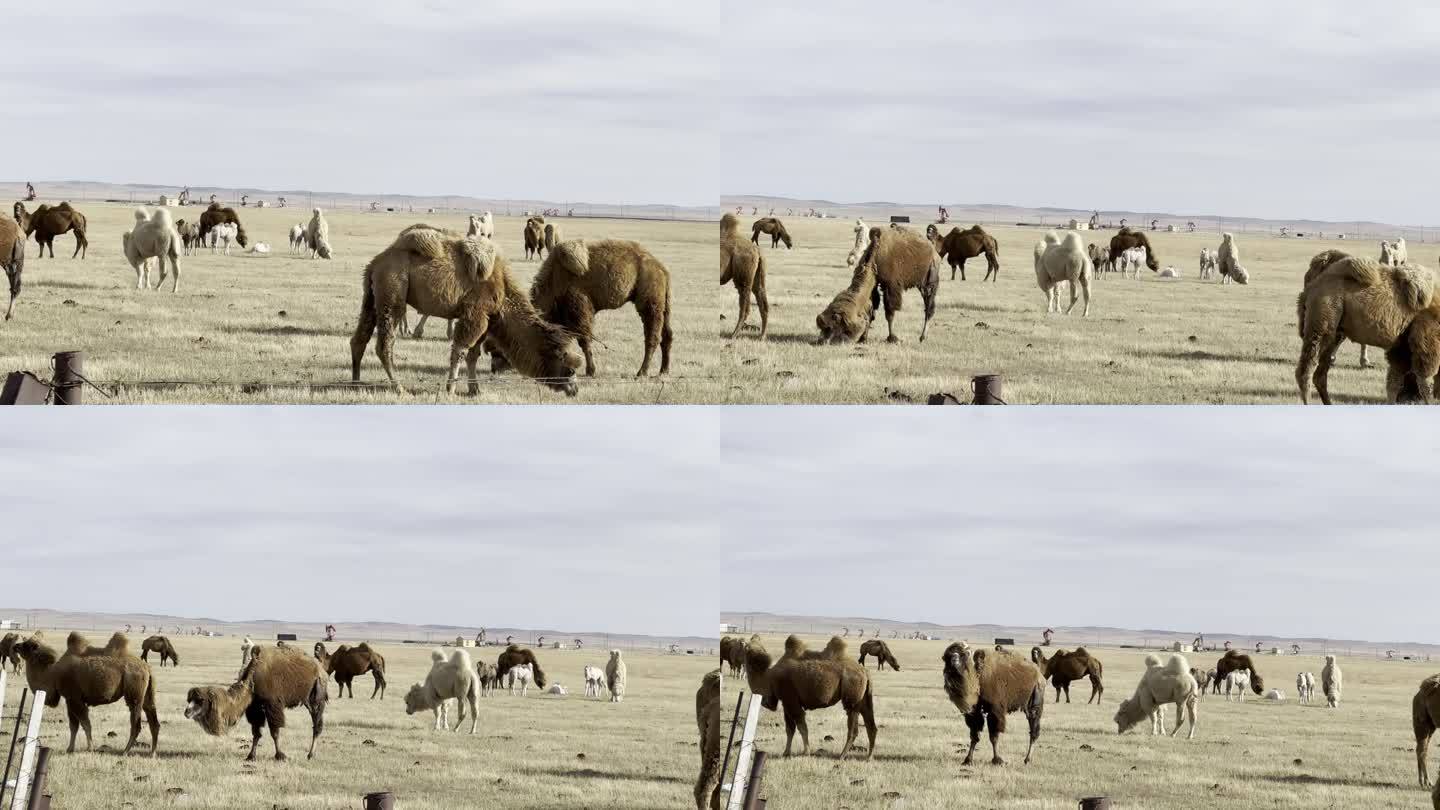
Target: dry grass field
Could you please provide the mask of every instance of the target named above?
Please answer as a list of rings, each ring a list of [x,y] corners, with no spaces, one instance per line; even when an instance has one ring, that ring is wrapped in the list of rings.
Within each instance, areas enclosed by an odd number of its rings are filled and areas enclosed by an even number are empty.
[[[991,767],[988,740],[983,734],[973,767],[961,767],[969,730],[943,690],[941,655],[948,641],[888,641],[903,671],[871,672],[879,730],[874,760],[835,759],[846,732],[843,712],[836,707],[807,714],[813,755],[782,760],[785,730],[778,712],[763,712],[758,747],[775,755],[766,771],[764,794],[773,806],[793,810],[901,808],[1072,810],[1080,797],[1105,795],[1127,810],[1211,810],[1216,807],[1341,808],[1428,808],[1430,800],[1417,783],[1410,704],[1419,682],[1436,671],[1432,664],[1341,658],[1345,681],[1341,709],[1327,711],[1317,683],[1323,660],[1316,656],[1260,657],[1255,662],[1269,686],[1283,690],[1288,700],[1280,705],[1251,696],[1241,705],[1210,694],[1201,700],[1196,739],[1150,737],[1148,722],[1120,737],[1112,719],[1120,701],[1132,694],[1143,669],[1143,654],[1136,650],[1093,649],[1104,664],[1106,689],[1101,707],[1084,704],[1091,690],[1088,681],[1072,683],[1070,704],[1056,705],[1048,689],[1041,736],[1031,765],[1021,765],[1027,739],[1024,715],[1012,714],[999,746],[1007,764]],[[1295,702],[1294,678],[1302,669],[1316,674],[1318,705],[1302,706]],[[1187,655],[1192,666],[1213,667],[1218,653]],[[733,712],[738,679],[725,679],[727,712]],[[783,636],[763,637],[771,651],[782,648]],[[816,649],[828,639],[810,636],[806,641]]]
[[[1031,248],[1042,233],[1035,229],[994,226],[1003,262],[999,284],[983,284],[983,259],[967,283],[944,278],[928,341],[918,344],[920,296],[909,294],[896,323],[901,345],[813,347],[814,317],[849,280],[844,260],[852,241],[850,221],[789,219],[795,250],[765,248],[772,310],[771,338],[761,345],[752,331],[734,342],[726,339],[736,313],[734,291],[717,285],[715,223],[561,218],[565,237],[637,239],[668,265],[673,278],[674,365],[670,378],[634,381],[642,349],[640,325],[632,307],[599,315],[598,374],[573,401],[591,403],[881,403],[948,390],[963,395],[973,373],[1004,373],[1006,400],[1019,403],[1297,403],[1293,372],[1298,346],[1293,302],[1310,255],[1332,246],[1376,253],[1376,244],[1238,234],[1243,260],[1253,275],[1249,287],[1223,286],[1195,279],[1200,246],[1218,244],[1218,234],[1153,234],[1160,263],[1182,268],[1185,278],[1164,282],[1146,271],[1138,282],[1109,278],[1096,284],[1091,317],[1046,316],[1033,273]],[[409,395],[374,389],[268,387],[276,383],[348,383],[349,339],[359,305],[359,270],[405,226],[418,221],[463,229],[464,215],[329,212],[337,259],[329,262],[290,257],[286,244],[287,227],[307,217],[307,209],[243,209],[250,237],[272,244],[270,257],[200,255],[184,260],[181,293],[139,292],[120,251],[120,235],[131,223],[131,206],[89,202],[81,206],[90,219],[91,247],[87,261],[37,259],[32,241],[17,319],[0,326],[0,368],[45,371],[55,350],[85,349],[88,375],[100,381],[175,380],[225,383],[212,386],[122,388],[114,402],[562,402],[570,400],[515,376],[484,377],[479,397],[445,396],[441,388],[449,353],[441,328],[430,326],[423,341],[400,340],[397,347],[398,374]],[[1330,381],[1337,402],[1380,402],[1383,398],[1383,353],[1373,352],[1374,369],[1357,368],[1358,348],[1346,345]],[[523,259],[520,217],[500,217],[497,238],[524,284],[539,265]],[[384,380],[372,346],[364,365],[365,381]],[[1434,262],[1430,245],[1412,244],[1412,260]],[[70,236],[56,240],[62,257],[74,247]],[[196,218],[199,208],[184,208],[176,216]],[[1113,233],[1101,231],[1086,238],[1106,242]]]
[[[172,637],[183,663],[178,669],[155,667],[162,724],[158,759],[143,752],[120,758],[129,719],[122,703],[91,710],[97,750],[72,754],[63,753],[68,734],[63,705],[46,713],[42,741],[53,748],[50,784],[55,806],[75,810],[182,806],[200,808],[357,808],[364,792],[392,789],[401,808],[507,807],[532,808],[684,807],[691,799],[699,761],[693,697],[703,675],[714,666],[710,657],[669,655],[639,650],[625,652],[629,672],[627,697],[620,705],[584,697],[583,665],[604,665],[604,650],[541,651],[538,657],[548,677],[569,689],[567,697],[541,695],[533,688],[525,698],[501,693],[480,700],[480,729],[469,737],[469,718],[459,734],[433,731],[430,713],[406,716],[403,697],[410,684],[422,680],[429,667],[430,646],[377,643],[387,660],[389,687],[385,700],[368,700],[373,684],[368,674],[354,682],[356,699],[339,699],[332,679],[326,726],[312,762],[303,757],[309,740],[309,717],[303,708],[290,711],[283,739],[289,761],[276,764],[267,732],[254,765],[244,762],[250,731],[244,719],[226,738],[212,738],[183,716],[186,690],[193,685],[232,681],[237,667],[239,638]],[[6,699],[7,711],[19,697],[14,675]],[[11,715],[8,710],[1,744],[8,748]],[[482,650],[491,661],[500,648]]]

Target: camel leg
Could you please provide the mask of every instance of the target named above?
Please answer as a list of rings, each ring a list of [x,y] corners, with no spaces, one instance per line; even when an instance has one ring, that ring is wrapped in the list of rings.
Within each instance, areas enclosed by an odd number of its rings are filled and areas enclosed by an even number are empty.
[[[469,350],[466,355],[467,373],[469,381],[469,392],[471,396],[477,395],[479,390],[478,379],[478,361],[484,349],[483,343],[478,341]]]
[[[784,715],[784,719],[786,734],[786,745],[782,757],[790,757],[792,753],[793,738],[796,730],[796,721],[788,707],[782,707]]]
[[[177,256],[172,252],[170,259],[173,275],[172,294],[178,293],[178,285],[180,277],[180,269]],[[162,264],[162,284],[163,282],[163,262]]]
[[[645,347],[641,365],[635,378],[643,378],[647,376],[654,352],[660,345],[662,332],[665,325],[665,314],[664,301],[647,306],[641,313],[642,324],[644,335]]]
[[[902,291],[897,285],[886,284],[883,295],[888,332],[887,343],[900,343],[899,338],[895,335],[893,327],[893,318],[902,305]]]
[[[1329,345],[1322,347],[1318,354],[1318,358],[1314,374],[1314,381],[1316,390],[1323,404],[1330,405],[1331,401],[1328,391],[1328,375],[1333,364],[1334,353],[1344,338],[1338,334],[1333,336]]]
[[[924,342],[930,321],[934,316],[938,294],[939,276],[938,268],[933,268],[928,273],[920,288],[923,303],[924,317],[922,328],[919,338],[919,342]]]
[[[997,712],[988,716],[987,721],[989,741],[992,747],[992,765],[1004,765],[1003,759],[998,753],[998,740],[1004,729],[1005,721],[1005,715]]]
[[[874,713],[873,696],[866,696],[860,707],[860,714],[865,726],[867,734],[868,746],[866,760],[872,759],[875,753],[877,729]]]
[[[799,710],[796,720],[796,727],[798,728],[802,741],[802,755],[809,755],[808,730],[808,726],[805,715],[804,708]],[[612,692],[612,701],[615,701],[615,699]]]
[[[415,327],[411,329],[409,335],[412,339],[419,340],[423,339],[423,331],[429,316],[425,314],[421,314]]]
[[[980,739],[980,733],[984,726],[984,716],[978,709],[964,716],[970,732],[970,740],[968,749],[962,765],[968,765],[972,764],[974,752]]]
[[[1070,685],[1067,681],[1063,687],[1064,692],[1065,696],[1065,701],[1067,704],[1071,702],[1070,689]],[[1058,701],[1058,695],[1057,697],[1057,703]]]
[[[1043,690],[1035,690],[1032,694],[1032,700],[1026,712],[1029,736],[1027,749],[1023,764],[1029,764],[1032,759],[1034,745],[1038,740],[1041,730],[1041,722],[1043,714]]]
[[[1435,729],[1433,725],[1428,723],[1428,718],[1415,720],[1416,754],[1420,785],[1427,788],[1430,784],[1428,773],[1428,747]]]
[[[1088,317],[1090,307],[1091,293],[1090,287],[1091,279],[1087,276],[1082,276],[1080,280],[1081,290],[1083,294],[1084,304],[1082,312],[1082,317]]]
[[[747,285],[737,283],[738,294],[739,298],[739,310],[734,328],[729,336],[732,340],[738,337],[742,330],[745,323],[749,316],[751,292],[751,288]]]
[[[128,754],[133,747],[137,740],[142,726],[140,705],[136,703],[128,706],[130,717],[130,735],[126,745],[122,752],[122,756]]]
[[[769,307],[767,294],[763,275],[756,279],[753,288],[753,292],[761,320],[761,328],[759,339],[763,341],[767,337]],[[666,316],[667,329],[669,322],[669,305],[667,301]]]
[[[75,231],[76,245],[75,251],[72,255],[72,260],[78,256],[83,259],[88,245],[85,235],[79,231]],[[53,253],[53,245],[52,247],[52,255]]]
[[[378,316],[376,354],[380,360],[388,380],[399,388],[394,376],[393,346],[394,340],[394,325],[397,320],[403,319],[405,314],[403,309],[379,312]]]
[[[1197,713],[1198,707],[1198,698],[1193,696],[1188,704],[1189,712],[1189,731],[1186,739],[1194,739],[1195,729],[1198,719]]]
[[[846,712],[847,718],[847,732],[846,741],[838,757],[843,758],[847,754],[853,745],[854,741],[858,734],[859,726],[859,716],[858,711],[852,710]]]
[[[281,748],[281,728],[273,718],[268,721],[269,729],[275,751],[274,757],[275,761],[285,761],[287,758]]]
[[[158,736],[160,728],[160,722],[157,711],[153,703],[153,692],[148,701],[148,705],[143,706],[145,714],[146,721],[150,731],[151,741],[151,756],[154,757],[158,755]]]
[[[355,332],[352,336],[350,343],[352,354],[352,382],[360,382],[360,369],[364,353],[376,329],[377,319],[373,304],[373,299],[368,293],[366,303],[362,308]]]
[[[66,706],[70,730],[70,737],[67,749],[67,753],[74,753],[75,749],[75,742],[80,726],[80,717],[75,703],[67,699]]]
[[[386,682],[384,676],[379,670],[372,670],[372,674],[374,681],[374,686],[371,697],[372,701],[378,694],[383,701]]]
[[[965,259],[961,258],[958,263],[958,268],[961,282],[966,281],[965,272]],[[955,272],[957,267],[952,265],[952,281],[955,280]]]
[[[1302,342],[1301,352],[1298,360],[1295,375],[1302,404],[1308,404],[1312,377],[1318,376],[1318,368],[1321,358],[1322,347],[1338,344],[1329,333],[1307,329]]]

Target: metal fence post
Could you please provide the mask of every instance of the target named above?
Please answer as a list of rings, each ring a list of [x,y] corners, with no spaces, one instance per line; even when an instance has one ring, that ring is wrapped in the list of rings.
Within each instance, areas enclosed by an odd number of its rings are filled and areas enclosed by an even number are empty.
[[[45,698],[45,690],[37,690],[34,695],[19,768],[17,772],[11,810],[27,810],[26,803],[33,773]]]

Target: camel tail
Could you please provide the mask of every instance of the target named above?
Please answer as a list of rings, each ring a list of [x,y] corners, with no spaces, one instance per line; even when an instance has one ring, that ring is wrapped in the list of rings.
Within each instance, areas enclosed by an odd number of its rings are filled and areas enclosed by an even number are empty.
[[[1387,361],[1392,368],[1404,369],[1399,389],[1395,394],[1395,402],[1400,403],[1410,403],[1423,402],[1422,381],[1416,373],[1414,366],[1414,354],[1412,340],[1416,322],[1412,320],[1398,337],[1393,345],[1386,352]]]

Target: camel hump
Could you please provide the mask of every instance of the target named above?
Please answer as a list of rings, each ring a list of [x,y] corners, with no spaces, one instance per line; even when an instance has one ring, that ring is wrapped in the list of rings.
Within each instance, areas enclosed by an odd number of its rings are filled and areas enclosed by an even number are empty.
[[[149,215],[143,207],[136,207],[133,212],[134,219],[137,225],[145,222],[149,219]]]
[[[807,647],[805,643],[798,636],[792,635],[786,638],[785,647],[785,657],[799,657],[805,654]]]
[[[371,649],[367,642],[362,641],[354,648],[358,651],[362,651],[367,653],[371,652]],[[344,649],[343,645],[341,649]]]
[[[467,651],[463,648],[457,648],[450,653],[450,663],[454,666],[467,671],[472,667],[471,659]]]
[[[88,639],[77,631],[73,631],[67,636],[66,645],[67,652],[73,655],[82,655],[89,647]]]
[[[1412,309],[1423,309],[1429,306],[1435,295],[1436,277],[1430,269],[1417,265],[1406,264],[1394,268],[1396,278],[1404,293]]]
[[[494,269],[496,257],[496,249],[492,241],[467,240],[458,241],[458,250],[462,257],[463,270],[476,282],[489,279]]]
[[[150,217],[151,221],[162,225],[167,228],[174,228],[173,218],[171,213],[166,207],[158,207]]]
[[[128,639],[123,633],[115,632],[107,643],[104,650],[107,654],[116,655],[123,655],[128,654]]]
[[[1382,265],[1376,260],[1361,256],[1349,256],[1341,264],[1341,272],[1349,278],[1359,284],[1367,287],[1379,284],[1383,277]]]
[[[1181,655],[1177,654],[1172,656],[1165,664],[1165,670],[1169,673],[1177,675],[1188,673],[1189,669],[1189,665],[1187,660]]]
[[[547,259],[547,263],[552,260],[569,272],[577,276],[587,274],[589,267],[589,250],[583,240],[569,240],[560,242],[552,251],[551,259]]]
[[[443,231],[432,226],[417,224],[406,228],[399,235],[396,240],[395,246],[415,253],[428,260],[440,259],[446,255],[445,235]]]
[[[828,657],[837,659],[845,656],[847,648],[845,641],[841,638],[833,635],[824,650],[824,654]],[[884,648],[883,642],[878,647]]]
[[[445,660],[445,654],[438,648],[432,650],[431,656],[432,664],[441,662]]]

